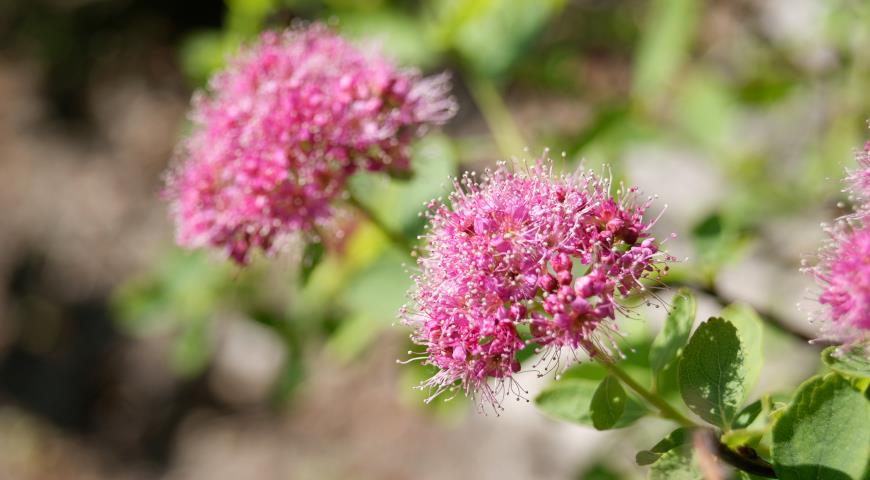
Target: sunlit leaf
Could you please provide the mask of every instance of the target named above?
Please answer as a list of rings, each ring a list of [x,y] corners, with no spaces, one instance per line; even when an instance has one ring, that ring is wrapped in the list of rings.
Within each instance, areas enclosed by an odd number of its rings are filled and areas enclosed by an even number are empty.
[[[839,375],[831,374],[825,377],[816,377],[803,384],[797,392],[791,404],[774,424],[772,453],[774,468],[779,478],[789,480],[842,480],[860,478],[866,469],[870,455],[870,402]]]
[[[653,342],[650,352],[650,363],[654,373],[658,374],[669,364],[676,359],[679,352],[687,342],[695,319],[696,309],[696,302],[693,294],[687,289],[681,289],[674,297],[663,327]]]
[[[745,387],[746,392],[749,393],[759,378],[763,363],[763,322],[759,315],[749,306],[741,304],[732,304],[722,310],[721,317],[730,322],[736,327],[744,355]]]
[[[554,382],[542,391],[535,399],[536,405],[543,411],[554,418],[582,424],[591,425],[592,421],[590,414],[590,408],[591,400],[597,388],[594,382],[572,379],[568,379]]]
[[[691,437],[693,430],[689,428],[682,427],[673,431],[660,441],[648,450],[638,452],[636,456],[636,463],[641,466],[645,465],[649,465],[657,461],[662,455],[675,448],[680,447],[691,442]]]
[[[612,376],[607,376],[598,386],[591,400],[590,410],[593,426],[599,430],[606,430],[612,428],[621,418],[625,409],[627,398],[626,393],[618,379]]]
[[[745,384],[745,354],[741,346],[737,331],[733,324],[721,318],[712,318],[700,325],[692,336],[682,355],[679,365],[679,381],[682,398],[688,407],[699,416],[714,425],[728,429],[746,395]]]
[[[832,370],[846,377],[859,378],[865,379],[870,378],[870,359],[868,359],[868,353],[861,347],[843,352],[838,346],[832,346],[825,349],[822,353],[822,360],[825,365]]]
[[[671,449],[665,453],[651,466],[648,478],[651,480],[705,480],[705,477],[701,471],[692,449],[685,447]]]
[[[735,417],[732,423],[732,427],[736,429],[741,429],[747,427],[754,422],[763,409],[763,403],[761,399],[759,399],[743,408]]]

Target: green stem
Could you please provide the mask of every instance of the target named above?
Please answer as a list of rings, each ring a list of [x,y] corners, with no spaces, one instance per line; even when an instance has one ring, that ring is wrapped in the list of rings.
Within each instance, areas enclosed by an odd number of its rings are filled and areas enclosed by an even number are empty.
[[[466,82],[473,100],[480,110],[495,141],[504,156],[522,156],[525,145],[522,134],[514,120],[510,111],[492,81],[484,76],[471,73],[466,76]]]
[[[600,350],[595,350],[594,355],[595,360],[648,403],[658,409],[661,416],[674,421],[682,426],[706,430],[715,448],[716,455],[723,461],[736,468],[752,474],[770,478],[777,478],[770,464],[754,454],[753,450],[747,448],[746,452],[751,452],[754,456],[750,456],[743,452],[733,450],[720,441],[715,431],[700,426],[682,414],[661,397],[638,383],[616,364],[608,359]]]
[[[391,228],[384,222],[367,206],[362,202],[351,192],[348,198],[348,202],[355,208],[391,242],[395,247],[403,252],[416,261],[412,252],[414,247],[405,236]]]
[[[663,398],[644,387],[636,381],[617,365],[611,361],[601,351],[596,351],[594,356],[595,360],[603,366],[612,374],[651,405],[658,409],[661,416],[674,421],[683,426],[690,427],[697,427],[698,425],[686,417],[667,402]]]

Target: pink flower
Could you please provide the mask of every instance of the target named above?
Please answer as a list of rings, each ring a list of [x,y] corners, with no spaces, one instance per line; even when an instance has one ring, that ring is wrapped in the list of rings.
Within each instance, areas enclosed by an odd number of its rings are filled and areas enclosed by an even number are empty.
[[[434,202],[430,205],[428,245],[418,262],[420,270],[411,297],[415,308],[401,312],[405,323],[414,327],[413,340],[427,349],[422,361],[440,368],[438,373],[424,384],[435,396],[448,389],[459,388],[497,407],[504,395],[523,396],[523,390],[512,377],[520,370],[517,352],[532,344],[555,350],[581,348],[594,352],[608,349],[598,344],[602,335],[606,337],[616,312],[622,309],[617,300],[641,287],[641,279],[660,273],[659,263],[667,259],[648,232],[653,223],[642,220],[649,202],[637,203],[635,188],[621,193],[619,200],[611,197],[610,184],[582,171],[570,176],[553,176],[550,161],[542,161],[514,172],[502,164],[478,183],[471,174],[463,177],[446,203]]]
[[[824,334],[848,345],[858,343],[870,334],[870,227],[865,225],[853,229],[842,223],[830,231],[832,241],[823,250],[820,264],[812,270],[822,289],[818,302],[826,306],[827,321],[823,323]]]
[[[812,313],[811,320],[819,324],[824,338],[842,343],[844,348],[848,349],[870,338],[870,222],[870,161],[868,154],[870,147],[870,141],[857,156],[859,168],[848,173],[846,178],[847,190],[854,202],[854,213],[841,216],[827,231],[829,238],[821,248],[818,262],[815,266],[804,269],[814,276],[821,290],[817,299],[823,308]]]
[[[225,250],[237,263],[245,264],[253,247],[272,252],[276,240],[293,232],[309,232],[330,217],[333,201],[344,191],[347,178],[359,168],[376,171],[406,172],[409,168],[409,144],[429,126],[444,123],[454,114],[457,105],[448,95],[449,86],[446,75],[423,78],[416,71],[400,70],[376,53],[360,50],[320,23],[279,32],[266,32],[232,59],[228,67],[210,80],[208,90],[194,95],[191,136],[179,147],[177,165],[168,177],[166,193],[171,200],[179,244],[189,247],[214,246]]]

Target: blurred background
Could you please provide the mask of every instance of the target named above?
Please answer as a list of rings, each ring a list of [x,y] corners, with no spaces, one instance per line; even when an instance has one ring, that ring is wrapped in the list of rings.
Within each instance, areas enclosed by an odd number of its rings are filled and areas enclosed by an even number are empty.
[[[451,71],[461,112],[447,127],[417,143],[414,179],[406,183],[361,174],[352,185],[391,226],[413,236],[421,231],[421,202],[444,193],[451,176],[514,156],[536,157],[548,146],[560,169],[610,164],[614,175],[659,196],[652,213],[667,207],[658,233],[679,235],[666,245],[681,260],[667,281],[702,290],[699,319],[715,313],[734,300],[752,304],[768,321],[764,337],[767,360],[758,392],[788,390],[817,369],[817,347],[805,343],[816,331],[799,307],[812,283],[797,271],[823,237],[819,225],[848,209],[839,179],[866,137],[870,104],[870,4],[861,0],[95,0],[0,0],[0,369],[0,479],[444,479],[598,479],[643,477],[633,455],[656,441],[669,424],[646,420],[632,429],[604,432],[551,420],[531,404],[508,402],[501,417],[478,415],[466,400],[422,404],[424,394],[410,388],[432,373],[422,367],[396,365],[409,349],[408,332],[394,320],[408,286],[409,261],[363,219],[347,216],[349,236],[304,249],[292,246],[275,260],[258,259],[243,271],[212,254],[176,250],[166,206],[159,198],[163,172],[185,130],[189,97],[240,43],[297,19],[325,19],[353,38],[374,39],[399,62],[428,72]],[[626,335],[646,338],[658,328],[663,310],[649,307],[646,322],[623,320]],[[543,384],[532,374],[520,379],[535,393]]]

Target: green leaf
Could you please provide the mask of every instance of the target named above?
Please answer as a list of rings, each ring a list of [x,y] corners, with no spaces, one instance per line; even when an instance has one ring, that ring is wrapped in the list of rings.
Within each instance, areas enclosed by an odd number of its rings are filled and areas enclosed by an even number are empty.
[[[758,399],[741,410],[734,419],[731,426],[736,429],[742,429],[747,427],[754,422],[763,409],[763,404],[761,399]]]
[[[688,407],[699,416],[713,425],[728,429],[745,397],[745,378],[744,355],[736,328],[729,322],[721,318],[714,317],[703,323],[694,333],[684,351],[679,364],[679,381],[682,398]]]
[[[778,419],[773,427],[772,434],[773,444],[772,453],[774,469],[780,478],[786,480],[841,480],[860,478],[867,467],[870,454],[870,403],[844,379],[838,375],[832,374],[825,377],[816,377],[804,383],[798,390],[792,403]]]
[[[546,413],[558,419],[584,424],[591,424],[590,407],[591,400],[596,390],[595,384],[588,381],[569,379],[552,383],[535,398],[536,405]]]
[[[606,430],[615,426],[622,416],[625,409],[627,397],[626,393],[618,379],[612,376],[607,376],[599,385],[594,394],[591,401],[590,410],[593,426],[598,430]]]
[[[867,355],[863,348],[858,348],[845,352],[840,352],[837,346],[831,346],[822,351],[822,361],[828,368],[842,375],[847,377],[867,379],[870,378],[870,360],[868,360]]]
[[[673,304],[662,329],[654,340],[649,354],[650,364],[654,373],[658,374],[669,364],[676,359],[681,349],[689,338],[696,313],[696,299],[690,290],[684,288],[679,291],[673,299]]]
[[[323,244],[320,242],[309,242],[305,247],[301,264],[300,276],[303,287],[307,283],[313,271],[320,263],[323,258],[325,250]]]
[[[631,425],[651,412],[649,410],[645,405],[645,404],[631,395],[627,395],[624,412],[616,423],[612,428],[623,428]]]
[[[576,477],[585,480],[619,480],[625,478],[625,474],[614,470],[604,463],[599,463],[587,468]]]
[[[596,384],[603,380],[608,374],[606,369],[598,363],[592,362],[583,362],[572,366],[563,372],[560,376],[561,381],[574,380],[591,381]]]
[[[736,327],[744,353],[745,385],[746,392],[749,393],[759,378],[763,362],[762,342],[763,338],[763,323],[758,314],[749,306],[742,304],[732,304],[723,309],[721,317],[730,322]]]
[[[636,454],[635,461],[638,465],[643,466],[650,465],[656,462],[662,455],[646,450],[642,450],[644,451],[640,451]]]
[[[549,415],[559,419],[586,425],[594,425],[590,411],[592,399],[600,385],[608,375],[606,371],[600,364],[588,362],[575,365],[564,372],[559,379],[548,386],[536,397],[535,402],[539,408]],[[611,428],[621,428],[629,426],[650,412],[644,404],[630,395],[626,395],[625,400],[624,410],[618,420]]]
[[[678,366],[679,362],[675,361],[665,367],[655,378],[655,384],[656,392],[664,397],[672,400],[680,398],[679,389]]]
[[[662,455],[675,448],[681,446],[690,442],[693,429],[682,427],[673,431],[651,448],[637,453],[636,458],[636,463],[642,466],[651,464],[657,461]]]
[[[651,466],[648,479],[652,480],[704,480],[704,477],[694,456],[692,449],[685,447],[673,449],[662,455],[660,459]]]

